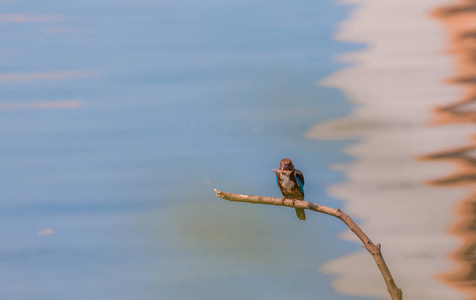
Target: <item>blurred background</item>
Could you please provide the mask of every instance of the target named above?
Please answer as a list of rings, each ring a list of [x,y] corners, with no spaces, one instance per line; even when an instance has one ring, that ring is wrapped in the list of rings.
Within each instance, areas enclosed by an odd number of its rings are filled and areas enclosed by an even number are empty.
[[[406,299],[464,299],[476,297],[475,166],[474,123],[476,119],[476,9],[474,1],[411,0],[295,1],[199,1],[83,1],[79,2],[0,0],[0,183],[2,194],[0,198],[0,298],[8,299],[388,299],[385,284],[373,260],[341,222],[325,215],[309,213],[306,222],[300,222],[292,209],[227,202],[214,196],[213,187],[228,192],[281,197],[272,169],[278,167],[280,158],[289,157],[306,178],[306,200],[341,208],[354,218],[375,243],[381,243],[384,256]]]

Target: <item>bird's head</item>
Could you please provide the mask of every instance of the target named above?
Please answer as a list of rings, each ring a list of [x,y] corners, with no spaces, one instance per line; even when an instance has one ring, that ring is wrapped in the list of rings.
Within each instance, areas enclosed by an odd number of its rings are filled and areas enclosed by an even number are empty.
[[[284,170],[290,171],[294,170],[294,168],[293,164],[291,160],[287,158],[285,158],[280,161],[280,168],[281,172],[286,171]]]
[[[279,169],[271,169],[276,173],[283,174],[283,172],[287,173],[288,172],[294,170],[294,168],[293,164],[291,160],[287,158],[285,158],[280,161],[280,165]]]

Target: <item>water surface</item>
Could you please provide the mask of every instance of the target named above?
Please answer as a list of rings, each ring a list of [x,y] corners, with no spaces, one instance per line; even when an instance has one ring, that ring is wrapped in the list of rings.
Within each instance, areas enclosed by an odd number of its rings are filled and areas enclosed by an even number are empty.
[[[356,45],[338,43],[331,39],[337,23],[345,18],[349,10],[330,1],[155,1],[123,1],[42,2],[10,1],[1,2],[0,88],[2,95],[0,106],[1,166],[0,235],[3,241],[0,250],[3,277],[0,284],[3,299],[316,299],[353,299],[332,290],[329,276],[318,271],[325,262],[358,249],[358,245],[336,239],[336,235],[345,226],[325,216],[317,215],[299,223],[291,209],[228,203],[214,196],[213,187],[232,192],[280,196],[270,168],[276,168],[281,158],[290,157],[305,174],[307,198],[335,207],[339,202],[325,194],[325,186],[344,179],[343,175],[328,169],[329,164],[348,160],[338,149],[349,142],[330,143],[305,139],[302,134],[317,121],[347,114],[351,108],[340,91],[320,86],[315,83],[341,66],[331,59],[337,53],[358,49]]]

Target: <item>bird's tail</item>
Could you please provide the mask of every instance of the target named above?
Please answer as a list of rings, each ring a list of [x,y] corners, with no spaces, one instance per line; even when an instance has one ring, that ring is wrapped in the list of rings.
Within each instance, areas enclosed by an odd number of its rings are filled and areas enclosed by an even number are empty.
[[[296,211],[296,215],[299,219],[304,221],[305,220],[306,220],[305,210],[304,209],[296,208],[295,211]]]

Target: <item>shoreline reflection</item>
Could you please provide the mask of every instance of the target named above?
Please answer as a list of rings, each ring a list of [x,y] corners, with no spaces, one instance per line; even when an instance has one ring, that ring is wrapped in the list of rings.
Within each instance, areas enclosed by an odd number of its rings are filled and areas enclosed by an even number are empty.
[[[458,264],[450,270],[439,276],[443,281],[468,293],[472,298],[476,297],[476,192],[475,188],[476,178],[476,152],[475,135],[474,131],[468,134],[462,146],[432,153],[424,157],[426,160],[448,162],[456,167],[453,171],[443,176],[430,180],[429,184],[436,186],[453,187],[467,191],[466,195],[457,203],[456,208],[457,219],[453,221],[449,229],[451,233],[460,239],[459,245],[451,251],[451,258]],[[440,106],[435,109],[435,124],[474,124],[476,118],[476,5],[469,1],[464,1],[457,4],[439,7],[433,11],[433,15],[439,23],[443,24],[448,36],[448,51],[455,63],[456,72],[447,81],[449,85],[457,86],[462,93],[448,104]]]
[[[336,72],[322,83],[342,90],[357,106],[349,117],[317,124],[306,133],[306,137],[313,139],[356,139],[355,143],[343,150],[356,159],[342,168],[348,180],[333,186],[327,191],[333,196],[344,200],[344,210],[359,222],[374,243],[381,243],[383,254],[398,286],[402,289],[405,299],[462,299],[465,295],[453,285],[443,284],[439,278],[454,268],[454,263],[447,256],[458,247],[460,235],[449,234],[448,229],[454,222],[453,209],[469,196],[466,188],[448,188],[448,184],[437,184],[436,180],[451,180],[466,184],[474,182],[474,148],[468,148],[468,137],[474,135],[474,126],[467,123],[449,122],[452,110],[461,113],[468,119],[472,117],[469,109],[462,113],[463,107],[474,106],[467,101],[458,106],[447,104],[453,99],[458,99],[461,93],[459,84],[473,84],[474,74],[463,73],[455,80],[458,84],[446,84],[445,80],[453,71],[453,57],[440,53],[445,40],[438,23],[429,15],[438,3],[434,1],[402,1],[386,3],[376,0],[360,0],[350,19],[343,24],[336,38],[349,42],[365,43],[368,47],[362,51],[346,55],[345,59],[354,64],[349,68]],[[388,295],[379,273],[364,249],[328,263],[321,270],[339,275],[332,284],[339,293],[387,299]],[[455,158],[457,153],[461,161],[472,161],[472,170],[457,177],[445,178],[454,171],[454,165],[437,163],[434,159]],[[474,248],[472,243],[454,255],[467,258]],[[432,115],[435,111],[446,116],[435,121]],[[350,233],[344,232],[341,236],[346,239],[355,240]],[[474,277],[472,268],[467,267],[467,278]],[[442,149],[457,149],[446,153]],[[475,99],[470,94],[464,99]],[[470,214],[466,206],[463,210]]]

